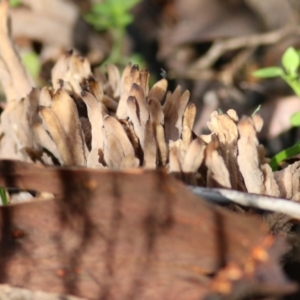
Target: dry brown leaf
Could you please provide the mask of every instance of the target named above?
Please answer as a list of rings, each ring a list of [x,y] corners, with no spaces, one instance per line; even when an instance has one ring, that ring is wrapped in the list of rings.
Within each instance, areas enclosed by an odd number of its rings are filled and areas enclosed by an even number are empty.
[[[299,97],[295,95],[292,96],[284,97],[283,98],[273,99],[269,103],[263,104],[259,112],[265,122],[265,126],[263,127],[261,132],[259,136],[264,139],[271,139],[279,135],[284,132],[288,131],[291,127],[290,116],[299,111],[300,111],[300,104]]]

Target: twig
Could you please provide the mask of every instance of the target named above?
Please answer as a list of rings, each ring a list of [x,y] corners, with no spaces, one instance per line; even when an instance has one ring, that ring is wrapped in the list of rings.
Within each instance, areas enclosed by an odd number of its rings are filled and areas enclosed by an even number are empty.
[[[281,198],[278,198],[261,195],[253,194],[246,193],[233,190],[214,188],[192,187],[191,185],[191,189],[196,195],[215,202],[224,203],[233,202],[240,205],[248,207],[252,207],[269,211],[283,213],[300,220],[300,203]]]
[[[236,50],[242,48],[256,47],[262,45],[267,45],[274,44],[284,39],[288,36],[295,35],[300,35],[300,26],[290,26],[290,25],[277,30],[266,33],[247,36],[237,37],[229,39],[223,40],[216,40],[211,47],[208,52],[194,63],[191,67],[186,70],[185,76],[190,77],[192,76],[195,77],[195,74],[202,70],[208,69],[210,67],[225,53],[228,51]]]

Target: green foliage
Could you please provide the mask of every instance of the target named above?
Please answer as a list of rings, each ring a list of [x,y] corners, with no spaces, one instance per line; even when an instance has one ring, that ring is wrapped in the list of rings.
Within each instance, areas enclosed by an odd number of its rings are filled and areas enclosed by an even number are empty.
[[[288,75],[297,78],[298,76],[297,72],[299,67],[300,61],[299,55],[297,51],[293,48],[291,47],[287,49],[283,55],[282,60],[282,64],[286,71]]]
[[[290,121],[291,125],[295,127],[299,127],[300,125],[300,112],[296,112],[298,113],[294,113],[290,118]]]
[[[41,64],[39,56],[33,51],[29,51],[29,52],[24,53],[21,57],[23,63],[25,67],[36,82],[38,79],[40,72],[41,68]]]
[[[2,205],[7,205],[8,203],[8,201],[5,188],[0,188],[0,196],[2,203]]]
[[[296,155],[300,153],[300,142],[297,143],[291,147],[283,150],[275,155],[271,160],[270,163],[269,163],[273,171],[274,171],[278,170],[280,163],[285,160]]]
[[[281,60],[282,67],[270,67],[261,69],[254,72],[253,75],[257,77],[264,78],[280,77],[292,88],[296,95],[300,98],[300,77],[298,72],[300,64],[300,51],[299,51],[292,47],[289,47],[284,53]],[[273,170],[277,170],[281,162],[291,157],[300,153],[300,142],[289,148],[282,151],[277,154],[271,159],[270,164]],[[291,116],[290,121],[291,125],[296,127],[300,127],[300,111]]]
[[[21,1],[19,0],[9,0],[9,3],[11,7],[16,7],[20,5],[21,3]]]
[[[104,63],[127,65],[128,59],[124,59],[121,52],[123,43],[124,43],[125,33],[126,26],[127,26],[133,22],[133,17],[130,11],[133,7],[142,0],[104,0],[103,2],[94,4],[92,7],[91,11],[84,16],[86,21],[92,25],[96,30],[101,31],[111,31],[113,39],[113,43],[112,50],[108,58]]]
[[[282,68],[278,67],[270,67],[266,68],[260,69],[254,72],[253,75],[256,77],[265,78],[269,78],[276,77],[284,75],[284,72]]]
[[[300,97],[300,88],[299,75],[298,71],[300,64],[300,54],[297,50],[290,46],[283,54],[281,62],[283,67],[270,67],[261,69],[254,72],[253,75],[257,77],[264,78],[281,77],[293,90],[298,97]]]
[[[139,65],[139,68],[142,69],[146,68],[145,62],[143,56],[141,54],[137,53],[132,53],[129,60],[132,64],[133,65],[135,64]]]
[[[107,0],[101,3],[94,4],[90,12],[85,15],[86,21],[92,25],[98,30],[107,30],[117,28],[124,28],[128,25],[133,21],[133,17],[130,13],[130,9],[131,9],[141,0]]]

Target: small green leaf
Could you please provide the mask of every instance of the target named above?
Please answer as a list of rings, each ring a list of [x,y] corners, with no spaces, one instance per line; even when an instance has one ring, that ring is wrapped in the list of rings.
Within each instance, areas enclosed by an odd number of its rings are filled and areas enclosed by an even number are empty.
[[[300,143],[296,143],[296,144],[292,146],[289,148],[283,150],[278,153],[273,157],[272,158],[269,164],[271,167],[273,171],[277,171],[280,164],[282,162],[287,159],[299,154],[300,152]]]
[[[8,201],[5,188],[1,187],[0,190],[0,196],[2,204],[3,205],[8,205]]]
[[[296,112],[298,113],[294,113],[290,118],[290,122],[292,126],[296,127],[300,127],[300,112]]]
[[[288,73],[293,74],[291,75],[295,74],[299,67],[300,63],[300,59],[298,53],[293,47],[289,47],[284,53],[282,57],[282,64]]]
[[[284,75],[284,72],[282,68],[278,67],[270,67],[266,68],[263,68],[258,70],[253,73],[253,76],[261,78],[267,78],[276,77]]]

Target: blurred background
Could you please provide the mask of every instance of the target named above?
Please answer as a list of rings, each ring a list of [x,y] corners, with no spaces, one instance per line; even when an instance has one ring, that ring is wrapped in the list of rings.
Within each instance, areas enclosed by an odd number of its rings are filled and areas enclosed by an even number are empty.
[[[141,67],[149,69],[153,78],[153,82],[163,76],[169,78],[171,90],[178,84],[191,91],[191,99],[197,106],[198,115],[194,130],[196,134],[205,133],[207,123],[213,110],[225,111],[230,108],[235,109],[239,116],[252,113],[261,104],[260,112],[266,122],[259,139],[267,147],[267,154],[271,155],[294,144],[300,137],[299,129],[291,127],[289,120],[292,113],[300,110],[300,101],[284,81],[280,79],[261,80],[253,77],[252,73],[259,68],[279,65],[283,53],[290,45],[300,50],[300,0],[294,0],[125,0],[10,0],[13,36],[21,53],[23,61],[38,84],[42,85],[49,84],[51,68],[60,55],[71,47],[88,58],[94,69],[109,63],[117,64],[121,69],[129,62],[138,63]]]

